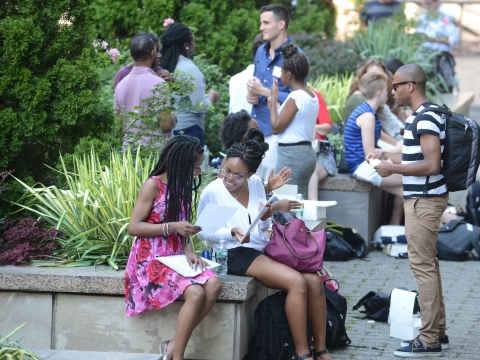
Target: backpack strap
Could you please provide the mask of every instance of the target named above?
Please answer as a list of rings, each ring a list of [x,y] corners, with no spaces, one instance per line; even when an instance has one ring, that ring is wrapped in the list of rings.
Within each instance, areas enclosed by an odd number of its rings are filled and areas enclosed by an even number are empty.
[[[434,112],[438,114],[442,114],[452,117],[452,112],[444,103],[443,108],[437,107],[429,107],[425,108],[418,113],[413,121],[410,126],[410,131],[412,132],[412,136],[418,143],[419,141],[417,131],[417,125],[420,119],[419,118],[422,114],[429,111]],[[428,185],[430,176],[427,176],[423,192],[425,196],[428,192]]]
[[[369,292],[357,302],[357,304],[353,306],[353,309],[354,311],[359,309],[361,306],[365,306],[364,305],[368,299],[372,297],[377,296],[377,292],[375,291],[371,291]]]

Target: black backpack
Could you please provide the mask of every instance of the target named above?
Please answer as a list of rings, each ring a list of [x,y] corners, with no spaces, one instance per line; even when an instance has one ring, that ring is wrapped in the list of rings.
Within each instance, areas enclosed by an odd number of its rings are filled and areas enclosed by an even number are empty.
[[[470,188],[467,194],[466,203],[466,222],[470,223],[476,226],[480,226],[480,184],[477,180]]]
[[[442,260],[459,261],[466,260],[474,247],[480,257],[480,227],[474,226],[458,220],[453,220],[442,226],[439,230],[437,243],[436,247],[438,252],[437,257]],[[479,259],[474,257],[475,261]]]
[[[364,239],[360,236],[356,230],[335,223],[331,221],[327,221],[326,234],[326,244],[324,254],[324,260],[329,261],[341,261],[346,260],[352,257],[355,258],[365,258],[368,254],[368,249]]]
[[[267,297],[259,303],[255,313],[254,333],[253,334],[250,348],[249,359],[254,360],[291,360],[294,354],[295,348],[285,311],[286,292],[278,292]],[[307,333],[307,339],[311,339],[311,335]]]
[[[442,155],[443,163],[441,172],[445,177],[447,189],[452,192],[458,191],[466,189],[475,182],[477,172],[480,162],[480,154],[479,147],[480,129],[478,124],[473,120],[461,114],[453,112],[444,104],[443,108],[431,107],[426,108],[419,112],[411,126],[413,138],[418,141],[417,130],[417,124],[421,115],[427,111],[431,111],[440,114],[444,114],[446,119],[444,151]],[[429,176],[427,176],[427,180],[425,184],[424,193],[427,194]]]
[[[455,61],[453,57],[449,52],[444,51],[432,57],[433,67],[431,74],[434,76],[435,74],[441,75],[442,81],[437,85],[437,89],[442,93],[451,93],[457,82],[455,74]]]
[[[342,347],[351,343],[346,331],[345,324],[347,309],[347,302],[346,298],[336,292],[329,289],[328,287],[324,286],[324,290],[327,307],[327,317],[326,340],[326,346],[328,349]]]

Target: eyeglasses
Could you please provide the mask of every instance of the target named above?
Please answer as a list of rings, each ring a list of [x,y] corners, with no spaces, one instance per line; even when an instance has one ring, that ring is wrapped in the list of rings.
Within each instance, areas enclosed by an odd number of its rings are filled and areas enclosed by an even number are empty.
[[[232,173],[229,169],[223,168],[221,170],[223,178],[233,178],[235,182],[240,182],[244,180],[245,179],[245,175],[235,174]]]
[[[396,91],[396,87],[399,85],[402,85],[410,83],[415,84],[417,83],[414,81],[406,81],[404,82],[392,83],[392,87],[394,91]]]

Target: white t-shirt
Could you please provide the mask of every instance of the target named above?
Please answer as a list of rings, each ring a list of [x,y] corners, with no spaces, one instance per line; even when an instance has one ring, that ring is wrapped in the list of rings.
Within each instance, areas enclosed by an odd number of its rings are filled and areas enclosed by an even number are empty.
[[[303,141],[310,141],[312,140],[319,109],[319,105],[317,97],[315,95],[311,96],[304,90],[295,90],[290,93],[285,101],[279,109],[279,114],[289,99],[293,99],[295,101],[298,111],[289,126],[281,133],[277,135],[277,143],[295,143]]]
[[[252,79],[255,66],[251,63],[245,70],[240,73],[236,74],[232,76],[229,82],[229,92],[230,96],[229,109],[229,113],[234,113],[239,111],[243,109],[250,113],[252,109],[252,105],[247,102],[247,82],[251,77]]]
[[[246,232],[250,225],[249,220],[249,214],[252,221],[257,215],[259,211],[260,199],[262,199],[262,203],[266,203],[266,196],[263,183],[259,177],[253,175],[248,179],[249,197],[248,208],[246,208],[233,197],[226,188],[222,179],[218,178],[205,187],[201,195],[198,207],[198,216],[200,215],[207,204],[215,204],[233,207],[237,207],[238,210],[232,219],[222,228],[214,233],[208,233],[200,232],[198,235],[201,240],[206,240],[210,241],[215,249],[220,240],[225,240],[225,244],[228,249],[243,246],[256,249],[262,252],[269,240],[263,233],[271,226],[271,220],[259,221],[257,225],[250,234],[250,242],[242,245],[231,234],[231,228],[239,227]]]

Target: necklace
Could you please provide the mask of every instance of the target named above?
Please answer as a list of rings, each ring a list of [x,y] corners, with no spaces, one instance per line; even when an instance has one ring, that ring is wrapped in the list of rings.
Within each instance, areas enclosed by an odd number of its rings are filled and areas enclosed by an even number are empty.
[[[243,191],[243,190],[246,186],[245,187],[246,182],[244,182],[244,183],[241,190],[240,191],[236,196],[233,192],[230,192],[232,196],[233,196],[236,200],[239,195],[240,197],[240,195]]]

